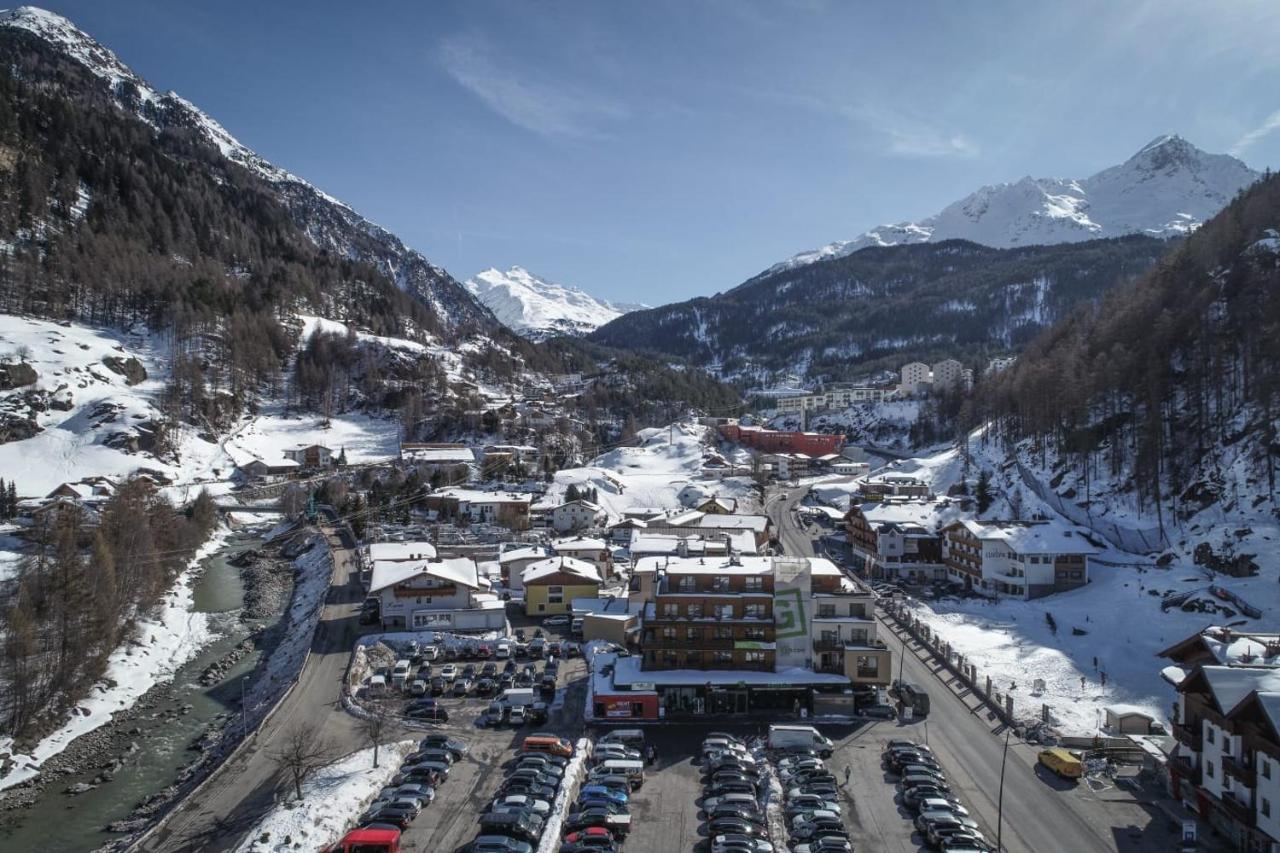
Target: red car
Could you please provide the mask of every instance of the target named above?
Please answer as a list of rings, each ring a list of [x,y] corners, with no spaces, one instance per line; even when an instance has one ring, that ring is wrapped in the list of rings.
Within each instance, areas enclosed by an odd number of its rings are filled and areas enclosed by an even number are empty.
[[[610,841],[614,840],[613,834],[607,829],[603,827],[590,827],[570,833],[564,836],[563,841],[566,844],[573,844],[587,841],[590,839],[602,839]]]
[[[356,829],[349,832],[335,846],[328,848],[328,853],[400,853],[400,832],[395,830],[373,829]]]

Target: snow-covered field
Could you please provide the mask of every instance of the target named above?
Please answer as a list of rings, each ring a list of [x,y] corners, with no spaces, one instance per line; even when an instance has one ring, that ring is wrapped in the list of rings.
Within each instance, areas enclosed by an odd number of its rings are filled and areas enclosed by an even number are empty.
[[[290,850],[315,851],[337,841],[351,824],[395,774],[403,757],[413,750],[416,742],[408,740],[382,746],[379,751],[379,767],[373,767],[373,747],[353,753],[319,770],[302,784],[303,799],[297,801],[290,796],[278,804],[257,823],[237,849],[237,853],[261,853]]]
[[[113,714],[130,706],[153,686],[170,678],[212,638],[207,614],[194,612],[193,587],[199,562],[216,551],[224,543],[229,531],[220,528],[197,553],[156,612],[138,619],[135,639],[117,649],[109,659],[105,676],[77,706],[76,712],[69,721],[26,754],[12,754],[14,765],[8,774],[0,778],[0,791],[34,777],[42,763],[63,750],[75,739],[109,722]],[[0,738],[0,754],[10,753],[13,746],[12,738]]]
[[[399,453],[399,427],[395,420],[371,417],[360,413],[335,415],[327,421],[318,415],[304,414],[285,416],[278,406],[268,406],[262,414],[247,420],[224,444],[231,464],[244,464],[254,459],[277,460],[282,458],[284,450],[312,444],[320,444],[332,448],[335,454],[345,449],[349,464],[392,459]]]
[[[615,448],[596,458],[587,466],[559,471],[541,502],[553,506],[561,502],[569,485],[596,488],[598,501],[612,519],[620,518],[627,509],[652,507],[673,510],[685,508],[680,499],[681,492],[690,486],[709,497],[715,495],[750,500],[755,496],[749,478],[705,479],[701,476],[707,428],[699,424],[679,423],[672,428],[650,429],[639,431],[640,446]]]

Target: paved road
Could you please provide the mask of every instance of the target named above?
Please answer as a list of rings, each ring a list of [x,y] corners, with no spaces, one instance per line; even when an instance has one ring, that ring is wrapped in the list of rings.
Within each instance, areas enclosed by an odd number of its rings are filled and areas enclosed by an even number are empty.
[[[352,648],[359,634],[358,608],[361,597],[357,584],[353,551],[345,547],[335,530],[325,529],[333,555],[333,581],[313,638],[311,653],[296,686],[273,716],[257,732],[252,743],[232,760],[223,764],[201,790],[178,806],[137,849],[149,851],[218,851],[232,849],[271,807],[286,785],[272,756],[296,728],[301,726],[332,745],[337,756],[367,746],[358,729],[358,721],[343,711],[339,702],[342,681]]]
[[[1157,851],[1173,849],[1172,822],[1131,800],[1102,799],[1085,786],[1067,786],[1050,774],[1036,771],[1036,749],[1011,737],[1003,797],[1003,848],[1014,853],[1078,853],[1082,851]],[[984,824],[995,830],[999,813],[998,793],[1005,729],[973,695],[960,696],[944,683],[951,675],[936,662],[928,665],[917,656],[916,644],[912,643],[904,657],[902,640],[881,618],[880,635],[895,653],[895,667],[904,660],[904,678],[927,688],[933,702],[927,722],[895,726],[903,737],[927,738],[961,798]],[[810,537],[799,529],[790,510],[802,499],[805,489],[785,488],[786,498],[770,495],[765,505],[778,530],[778,538],[788,554],[813,555]],[[895,724],[878,724],[880,730]]]

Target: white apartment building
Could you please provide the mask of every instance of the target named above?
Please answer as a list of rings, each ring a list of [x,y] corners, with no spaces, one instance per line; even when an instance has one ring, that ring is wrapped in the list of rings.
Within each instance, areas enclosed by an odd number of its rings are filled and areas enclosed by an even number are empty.
[[[932,368],[932,385],[935,390],[948,390],[961,387],[963,380],[962,374],[964,369],[961,363],[953,359],[947,359],[934,364]]]
[[[846,408],[860,404],[881,402],[885,399],[894,395],[896,389],[866,386],[838,388],[820,393],[781,397],[777,399],[778,412],[785,413]]]
[[[928,390],[932,381],[932,374],[929,365],[919,362],[912,362],[902,367],[900,372],[901,376],[901,381],[898,392],[905,395],[914,395]]]

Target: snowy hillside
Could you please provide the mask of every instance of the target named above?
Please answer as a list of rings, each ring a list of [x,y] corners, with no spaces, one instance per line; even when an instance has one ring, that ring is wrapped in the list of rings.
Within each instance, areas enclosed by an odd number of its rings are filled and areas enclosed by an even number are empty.
[[[1023,178],[1017,182],[986,186],[918,223],[902,223],[880,226],[850,241],[839,241],[795,256],[770,268],[770,272],[791,269],[834,257],[842,257],[867,247],[963,239],[998,248],[1082,241],[1138,233],[1161,237],[1184,235],[1218,212],[1239,190],[1257,180],[1260,175],[1232,156],[1206,153],[1175,134],[1158,137],[1123,163],[1084,179]]]
[[[499,321],[522,336],[536,340],[557,335],[584,335],[629,311],[648,307],[643,305],[615,304],[597,298],[576,287],[554,283],[541,278],[518,266],[514,266],[504,272],[493,268],[478,273],[463,284],[477,300],[492,311]]]
[[[235,139],[220,124],[174,92],[159,92],[125,65],[115,54],[59,15],[31,6],[0,12],[0,28],[32,34],[83,65],[107,84],[121,106],[158,129],[178,127],[196,130],[227,158],[269,183],[297,224],[317,245],[344,257],[373,264],[401,287],[432,308],[445,328],[471,322],[491,326],[494,320],[448,273],[432,264],[418,252],[405,246],[397,237],[304,180],[271,163]]]

